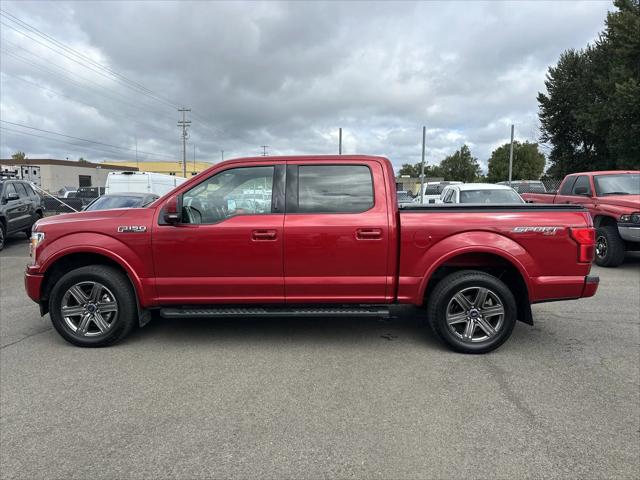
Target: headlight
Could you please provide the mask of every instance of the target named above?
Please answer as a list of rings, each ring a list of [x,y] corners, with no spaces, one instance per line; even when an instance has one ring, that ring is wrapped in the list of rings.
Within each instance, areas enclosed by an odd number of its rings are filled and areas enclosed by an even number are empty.
[[[45,238],[45,234],[42,232],[32,232],[30,243],[30,251],[31,263],[33,266],[36,262],[37,248],[42,242]]]
[[[620,216],[620,222],[623,223],[631,223],[640,224],[640,212],[635,212],[631,214],[625,214]]]

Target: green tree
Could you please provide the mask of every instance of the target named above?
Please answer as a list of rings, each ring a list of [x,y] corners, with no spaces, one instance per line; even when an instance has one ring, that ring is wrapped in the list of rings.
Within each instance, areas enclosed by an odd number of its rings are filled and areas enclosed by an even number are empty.
[[[640,166],[640,0],[614,0],[617,11],[609,12],[605,23],[606,27],[596,42],[579,51],[569,50],[562,54],[557,65],[549,69],[545,83],[547,93],[538,93],[539,113],[542,130],[541,140],[552,144],[549,160],[550,166],[548,173],[557,178],[576,171],[600,169],[636,168]]]
[[[408,175],[413,178],[419,178],[421,173],[421,164],[420,162],[414,165],[408,164],[403,164],[398,172],[398,176]],[[430,177],[441,177],[442,173],[440,167],[437,165],[425,165],[425,169],[424,172],[425,178]]]
[[[14,160],[23,161],[26,159],[26,155],[25,153],[21,151],[18,151],[13,154],[12,154],[11,158]]]
[[[78,161],[81,163],[88,163],[88,161],[82,157],[79,157]]]
[[[543,173],[545,165],[545,157],[538,149],[538,144],[534,143],[514,141],[513,164],[512,180],[538,180]],[[505,143],[493,151],[488,162],[488,168],[487,181],[491,183],[508,180],[509,157],[510,151],[510,143]]]
[[[472,182],[480,176],[480,169],[477,158],[473,157],[469,148],[467,145],[464,145],[457,151],[440,162],[439,168],[445,180],[450,181],[455,181]]]

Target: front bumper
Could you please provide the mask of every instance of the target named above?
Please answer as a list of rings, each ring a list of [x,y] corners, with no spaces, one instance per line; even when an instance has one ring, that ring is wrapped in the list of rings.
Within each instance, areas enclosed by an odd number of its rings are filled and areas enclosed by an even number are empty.
[[[27,295],[36,303],[40,303],[41,297],[41,288],[44,276],[40,274],[32,274],[25,272],[24,282]]]
[[[633,242],[640,242],[640,226],[619,225],[618,230],[621,238],[626,241]]]

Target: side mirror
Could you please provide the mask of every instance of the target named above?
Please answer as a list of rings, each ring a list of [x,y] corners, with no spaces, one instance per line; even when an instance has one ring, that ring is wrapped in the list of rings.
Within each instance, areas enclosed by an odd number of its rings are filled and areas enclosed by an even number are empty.
[[[589,194],[588,189],[587,187],[578,187],[574,189],[574,194],[579,195],[587,196]]]
[[[168,224],[176,224],[181,222],[182,218],[182,203],[180,195],[176,195],[169,198],[164,207],[164,221]]]

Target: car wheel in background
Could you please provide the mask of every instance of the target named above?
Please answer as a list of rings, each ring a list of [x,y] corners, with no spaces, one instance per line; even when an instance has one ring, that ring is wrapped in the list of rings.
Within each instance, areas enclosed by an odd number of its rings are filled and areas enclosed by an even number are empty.
[[[509,338],[515,325],[517,308],[515,299],[511,291],[501,280],[484,272],[472,270],[465,270],[450,274],[438,283],[428,299],[427,313],[432,329],[439,338],[455,351],[466,353],[486,353],[499,347]]]
[[[125,274],[113,267],[101,265],[91,265],[70,271],[60,278],[53,288],[49,300],[50,317],[55,328],[64,339],[73,344],[84,347],[101,347],[116,343],[130,333],[137,323],[137,315],[136,300],[132,285]]]
[[[3,250],[5,241],[5,229],[3,223],[0,222],[0,251]]]
[[[625,253],[625,244],[620,236],[616,226],[610,225],[599,227],[596,232],[595,263],[600,266],[607,267],[617,267],[624,261]]]

